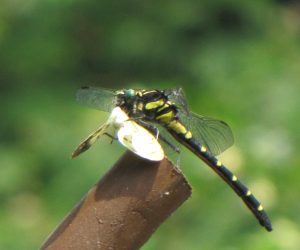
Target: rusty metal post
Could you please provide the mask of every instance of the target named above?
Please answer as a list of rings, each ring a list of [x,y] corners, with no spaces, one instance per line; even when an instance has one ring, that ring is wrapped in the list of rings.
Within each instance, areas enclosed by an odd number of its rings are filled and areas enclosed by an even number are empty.
[[[42,245],[41,249],[71,249],[75,250],[92,249],[116,249],[131,250],[138,249],[146,242],[159,226],[164,221],[191,195],[191,188],[180,171],[172,165],[172,163],[166,159],[160,162],[152,162],[142,159],[128,151],[102,179],[93,187],[89,191],[86,195]]]

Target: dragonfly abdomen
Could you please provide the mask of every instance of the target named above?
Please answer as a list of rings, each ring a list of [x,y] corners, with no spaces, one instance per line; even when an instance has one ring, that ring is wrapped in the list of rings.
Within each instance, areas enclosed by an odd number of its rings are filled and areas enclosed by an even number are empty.
[[[196,141],[193,138],[187,139],[184,134],[176,133],[173,131],[169,130],[173,137],[180,142],[184,142],[185,146],[189,148],[193,152],[217,173],[226,183],[230,185],[233,190],[239,195],[247,206],[252,212],[258,220],[261,225],[265,227],[268,231],[272,231],[271,223],[267,215],[259,201],[255,197],[251,192],[243,183],[239,181],[237,177],[215,157],[209,152],[207,148]]]

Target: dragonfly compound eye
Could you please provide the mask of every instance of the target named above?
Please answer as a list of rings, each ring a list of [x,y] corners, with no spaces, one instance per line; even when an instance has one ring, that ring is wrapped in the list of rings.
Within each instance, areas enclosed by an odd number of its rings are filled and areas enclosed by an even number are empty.
[[[126,89],[128,90],[124,90],[123,98],[124,98],[125,103],[130,104],[134,102],[136,95],[136,91],[132,89]]]
[[[125,90],[124,93],[126,98],[131,98],[135,96],[135,91],[132,89],[127,89],[129,90]]]

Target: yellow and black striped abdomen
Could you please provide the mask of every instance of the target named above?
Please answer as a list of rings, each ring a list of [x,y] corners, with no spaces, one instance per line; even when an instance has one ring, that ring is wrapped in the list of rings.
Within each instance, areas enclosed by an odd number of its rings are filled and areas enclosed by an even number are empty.
[[[272,231],[271,223],[267,215],[259,201],[255,197],[251,192],[243,183],[239,181],[237,177],[215,157],[207,150],[207,148],[201,145],[193,140],[189,140],[188,142],[193,149],[195,153],[211,167],[225,182],[229,184],[232,188],[242,199],[247,206],[252,212],[258,220],[262,226],[264,226],[268,231]]]
[[[170,130],[169,131],[173,136],[176,139],[187,147],[193,152],[216,172],[226,183],[230,185],[233,190],[239,195],[247,206],[252,212],[258,220],[262,226],[264,226],[268,231],[272,231],[272,226],[270,221],[267,215],[259,201],[255,197],[251,192],[243,183],[239,181],[237,177],[215,157],[207,150],[207,148],[196,141],[192,138],[188,139],[186,138],[186,134],[180,133],[173,133],[174,129]]]

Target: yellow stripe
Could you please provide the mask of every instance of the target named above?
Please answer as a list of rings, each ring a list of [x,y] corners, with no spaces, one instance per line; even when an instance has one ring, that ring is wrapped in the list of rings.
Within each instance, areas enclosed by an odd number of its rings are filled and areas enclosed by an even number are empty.
[[[163,104],[164,106],[165,101],[161,99],[159,100],[154,102],[150,102],[145,105],[145,108],[148,110],[154,109],[162,106]]]
[[[158,92],[155,90],[144,90],[141,92],[145,95],[146,94]]]
[[[206,152],[207,150],[208,149],[204,146],[201,146],[201,150],[200,148],[201,152]]]
[[[180,134],[186,134],[188,132],[184,125],[177,121],[178,120],[174,120],[172,121],[168,124],[168,128],[169,127],[177,133]]]
[[[161,121],[167,124],[171,121],[174,115],[173,116],[173,112],[172,110],[169,112],[156,117],[156,121],[157,120]]]
[[[218,160],[216,164],[216,166],[221,167],[222,165],[221,161]]]
[[[250,196],[252,194],[250,190],[248,190],[246,194],[246,196]]]
[[[261,205],[259,205],[257,209],[258,211],[262,211],[263,210],[263,206]]]
[[[234,174],[232,177],[232,181],[234,182],[238,180],[238,179]]]
[[[192,134],[189,130],[185,135],[186,140],[187,139],[191,139],[192,138]]]
[[[138,103],[137,109],[141,111],[143,110],[144,105],[141,101],[140,103]]]
[[[157,110],[157,112],[159,112],[165,109],[166,107],[167,109],[170,105],[167,103],[165,103],[162,107]]]

